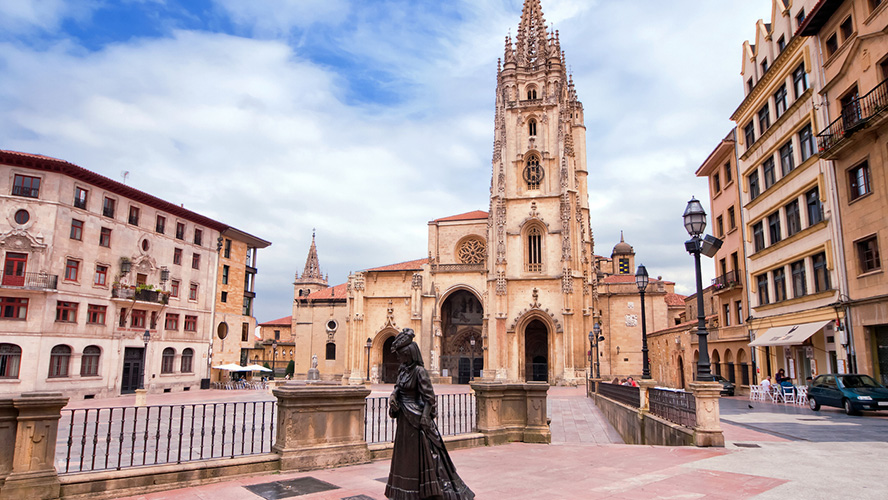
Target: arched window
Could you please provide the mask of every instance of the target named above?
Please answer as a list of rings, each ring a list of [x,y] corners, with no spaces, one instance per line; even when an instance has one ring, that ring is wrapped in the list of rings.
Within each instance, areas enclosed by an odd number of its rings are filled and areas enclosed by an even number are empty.
[[[524,179],[528,190],[536,190],[540,189],[541,182],[544,176],[544,171],[540,164],[540,160],[538,156],[532,155],[527,161],[523,174]]]
[[[49,378],[54,378],[69,377],[69,366],[72,349],[70,347],[63,345],[56,345],[51,351],[49,373]]]
[[[527,243],[526,266],[528,272],[542,272],[542,233],[539,227],[534,226],[527,231]]]
[[[329,360],[335,360],[336,356],[336,347],[335,343],[329,341],[326,345],[326,359]]]
[[[537,91],[535,87],[529,87],[527,91],[527,99],[529,100],[533,100],[537,99]]]
[[[80,375],[83,377],[94,376],[98,376],[98,370],[101,353],[101,349],[97,346],[91,345],[84,348],[81,359],[81,366]]]
[[[166,374],[174,372],[174,367],[175,349],[168,347],[163,350],[162,355],[161,373]]]
[[[2,343],[4,344],[0,344],[0,378],[8,378],[17,379],[19,375],[19,371],[21,358],[21,348],[14,344]]]
[[[536,136],[537,134],[537,121],[534,119],[530,119],[528,123],[528,131],[530,136]]]
[[[486,256],[486,245],[481,239],[474,237],[470,237],[461,242],[457,251],[458,258],[461,263],[470,264],[483,264]]]
[[[181,360],[181,367],[180,371],[183,373],[191,373],[192,371],[193,349],[187,348],[182,351]]]

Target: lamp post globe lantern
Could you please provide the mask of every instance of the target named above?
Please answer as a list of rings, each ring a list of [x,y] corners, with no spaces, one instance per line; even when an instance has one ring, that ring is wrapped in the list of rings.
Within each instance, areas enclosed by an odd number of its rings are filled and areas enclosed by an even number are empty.
[[[684,226],[691,237],[699,237],[705,229],[706,225],[706,214],[700,202],[693,197],[688,203],[683,215]]]
[[[701,253],[703,253],[703,240],[701,236],[706,226],[706,214],[699,201],[692,197],[685,210],[683,216],[684,225],[691,239],[685,242],[685,249],[694,256],[698,323],[697,330],[699,355],[697,365],[696,380],[708,382],[713,380],[711,373],[710,359],[708,349],[708,333],[706,329],[701,266]]]
[[[366,360],[366,379],[369,384],[370,380],[370,352],[372,348],[372,339],[368,337],[365,345],[366,353],[367,353]]]
[[[275,378],[275,372],[276,356],[276,352],[278,345],[276,340],[277,339],[273,340],[271,345],[272,347],[272,352],[273,356],[271,370],[272,368],[272,372],[270,377],[273,381]]]
[[[642,345],[643,364],[642,375],[642,379],[651,379],[646,330],[646,313],[645,292],[649,282],[649,275],[644,265],[639,265],[635,276],[636,280],[636,284],[640,294],[641,306]]]
[[[474,350],[476,342],[474,335],[471,336],[469,341],[471,348],[470,374],[470,381],[474,381]]]
[[[595,378],[600,378],[600,365],[598,349],[598,344],[605,339],[601,334],[601,326],[597,321],[593,326],[593,331],[589,335],[590,342],[591,346],[594,351],[594,356]],[[591,365],[590,367],[590,375],[591,373]]]
[[[142,355],[142,371],[139,383],[138,389],[144,389],[144,381],[146,373],[147,355],[147,350],[148,344],[150,340],[150,331],[146,329],[144,332],[143,337],[144,347]]]

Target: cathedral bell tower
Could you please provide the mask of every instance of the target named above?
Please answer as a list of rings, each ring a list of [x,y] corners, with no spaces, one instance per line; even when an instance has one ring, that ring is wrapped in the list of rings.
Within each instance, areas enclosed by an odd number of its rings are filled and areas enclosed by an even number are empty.
[[[489,306],[491,366],[498,366],[507,373],[487,374],[499,378],[572,383],[582,379],[589,364],[587,336],[598,314],[592,238],[589,211],[583,106],[578,99],[571,76],[567,72],[558,32],[547,28],[539,0],[526,0],[515,39],[506,36],[504,57],[498,62],[488,237]]]

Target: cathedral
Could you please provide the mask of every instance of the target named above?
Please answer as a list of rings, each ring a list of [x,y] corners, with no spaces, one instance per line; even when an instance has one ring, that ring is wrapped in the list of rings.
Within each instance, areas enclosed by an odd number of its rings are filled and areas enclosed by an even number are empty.
[[[596,256],[590,218],[584,110],[567,67],[557,31],[548,31],[539,0],[526,0],[515,38],[506,37],[504,56],[498,62],[489,209],[440,218],[429,223],[428,258],[353,272],[346,283],[331,287],[321,272],[314,234],[303,274],[295,276],[292,316],[261,324],[263,339],[273,339],[293,356],[297,377],[306,372],[314,355],[323,378],[353,384],[395,381],[398,364],[390,346],[400,328],[413,328],[428,370],[436,383],[466,383],[474,379],[497,381],[546,381],[552,384],[581,384],[588,375],[593,355],[598,355],[602,375],[625,375],[641,373],[641,330],[637,320],[634,249],[622,240],[608,257]],[[671,326],[677,313],[673,283],[653,278],[647,296],[648,331]],[[605,338],[593,354],[589,334],[598,322]]]

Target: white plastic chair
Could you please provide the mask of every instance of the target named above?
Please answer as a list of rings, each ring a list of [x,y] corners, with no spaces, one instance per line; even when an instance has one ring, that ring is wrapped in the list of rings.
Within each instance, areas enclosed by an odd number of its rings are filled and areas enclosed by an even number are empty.
[[[782,396],[784,404],[795,404],[796,398],[795,387],[782,387]]]
[[[808,398],[807,393],[808,389],[807,386],[796,386],[796,398],[795,402],[799,405],[808,405]]]

